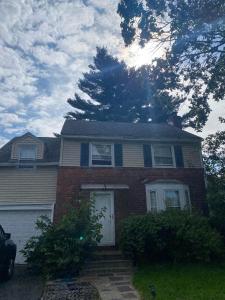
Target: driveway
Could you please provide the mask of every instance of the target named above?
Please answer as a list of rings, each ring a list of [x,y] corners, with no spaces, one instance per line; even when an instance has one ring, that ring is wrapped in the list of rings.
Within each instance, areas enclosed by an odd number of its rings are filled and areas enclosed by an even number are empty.
[[[43,287],[43,283],[41,279],[39,277],[32,275],[30,275],[24,266],[16,266],[15,271],[14,277],[9,281],[7,282],[0,282],[0,300],[39,300],[42,294]]]

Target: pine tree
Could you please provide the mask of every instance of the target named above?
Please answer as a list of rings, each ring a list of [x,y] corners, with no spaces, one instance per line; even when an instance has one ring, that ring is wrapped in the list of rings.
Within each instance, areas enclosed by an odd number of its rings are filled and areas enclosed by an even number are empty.
[[[78,87],[85,97],[81,97],[79,93],[75,93],[74,99],[68,99],[68,102],[75,110],[68,113],[66,117],[71,118],[88,120],[109,121],[134,122],[152,122],[156,123],[163,122],[167,122],[171,115],[176,115],[180,105],[185,100],[177,95],[170,94],[170,89],[178,84],[172,70],[165,67],[165,61],[158,62],[158,67],[144,66],[138,69],[128,67],[125,63],[110,55],[105,48],[97,48],[97,53],[94,59],[94,63],[89,66],[89,72],[83,74],[83,78],[79,80]]]

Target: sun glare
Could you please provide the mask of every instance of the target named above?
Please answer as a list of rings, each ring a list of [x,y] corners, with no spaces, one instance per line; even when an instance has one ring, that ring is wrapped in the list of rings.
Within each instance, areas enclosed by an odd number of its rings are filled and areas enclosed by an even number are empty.
[[[160,57],[164,55],[165,51],[163,48],[158,48],[156,43],[151,42],[147,44],[146,45],[146,46],[142,48],[137,44],[133,44],[129,47],[126,48],[122,50],[121,54],[121,58],[131,67],[139,67],[146,64],[151,64],[151,63],[155,58]]]

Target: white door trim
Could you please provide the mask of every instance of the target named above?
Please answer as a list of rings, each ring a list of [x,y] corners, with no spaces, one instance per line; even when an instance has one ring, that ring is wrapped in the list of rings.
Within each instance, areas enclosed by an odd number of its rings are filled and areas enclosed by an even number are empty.
[[[108,243],[104,243],[100,242],[99,245],[102,246],[114,246],[115,244],[115,216],[114,199],[114,191],[94,191],[92,192],[91,193],[91,199],[94,199],[94,195],[103,194],[110,194],[111,205],[112,213],[110,217],[111,219],[112,238],[112,241]]]

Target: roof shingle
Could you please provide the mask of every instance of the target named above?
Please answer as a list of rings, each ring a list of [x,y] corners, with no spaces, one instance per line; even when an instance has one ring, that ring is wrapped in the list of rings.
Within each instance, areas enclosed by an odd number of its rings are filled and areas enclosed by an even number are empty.
[[[78,136],[97,137],[107,137],[129,139],[154,139],[158,140],[162,139],[181,140],[193,140],[200,141],[201,139],[200,137],[170,125],[164,124],[140,123],[132,123],[110,122],[88,121],[67,119],[64,123],[61,134],[65,136]]]

